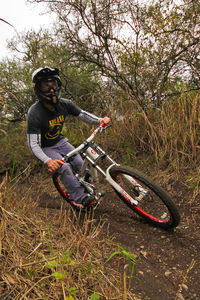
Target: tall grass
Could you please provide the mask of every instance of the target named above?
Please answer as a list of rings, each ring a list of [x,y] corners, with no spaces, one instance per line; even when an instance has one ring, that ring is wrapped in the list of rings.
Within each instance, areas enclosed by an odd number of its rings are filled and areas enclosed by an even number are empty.
[[[131,149],[133,154],[143,153],[152,156],[157,162],[164,161],[168,164],[172,164],[177,171],[180,167],[187,169],[196,165],[199,161],[200,154],[199,156],[200,143],[199,139],[200,127],[200,98],[198,94],[193,96],[182,96],[173,100],[165,104],[159,109],[152,109],[145,111],[138,107],[135,101],[129,101],[121,106],[121,114],[124,118],[120,121],[115,121],[110,138],[115,146],[118,143],[120,152],[120,148],[127,148],[127,144]]]
[[[32,156],[28,148],[27,142],[26,131],[26,123],[24,122],[19,123],[19,122],[14,123],[5,121],[0,123],[0,130],[1,128],[0,135],[0,173],[7,171],[14,176],[17,170],[22,172],[27,166],[30,162]]]
[[[159,109],[149,109],[145,111],[140,107],[136,101],[124,95],[119,98],[117,107],[111,107],[109,111],[102,112],[102,115],[108,115],[112,117],[113,126],[103,135],[99,139],[102,144],[109,150],[111,155],[117,156],[117,153],[125,162],[131,162],[134,158],[142,155],[151,160],[166,167],[170,166],[171,171],[179,172],[181,170],[187,170],[194,167],[198,164],[200,156],[199,154],[200,144],[199,138],[200,128],[200,97],[197,93],[192,95],[184,95],[167,102]],[[24,165],[24,161],[31,158],[27,145],[26,138],[26,123],[21,124],[2,128],[7,133],[0,136],[1,153],[1,158],[2,169],[9,166],[11,172],[13,172],[13,164]],[[73,118],[67,120],[67,125],[64,129],[64,133],[72,144],[76,146],[91,133],[91,127]]]
[[[70,300],[75,299],[139,299],[129,287],[124,290],[123,274],[120,270],[128,261],[130,277],[128,281],[133,280],[133,274],[135,261],[133,256],[124,249],[115,245],[106,233],[102,234],[102,230],[105,225],[103,221],[97,223],[93,215],[82,217],[61,205],[59,209],[42,208],[38,206],[38,201],[41,196],[45,186],[48,191],[51,184],[50,179],[47,178],[44,186],[44,181],[39,184],[38,178],[32,178],[32,184],[37,185],[37,191],[32,187],[18,183],[14,188],[9,184],[8,180],[5,176],[0,188],[0,212],[1,216],[0,235],[0,293],[2,299],[66,299]],[[52,189],[48,196],[51,198],[53,194]]]
[[[151,172],[151,169],[157,169],[156,173],[159,174],[158,170],[161,170],[166,177],[178,180],[182,180],[187,188],[193,191],[194,198],[198,197],[199,191],[200,173],[199,169],[200,153],[200,144],[199,140],[200,126],[200,96],[196,93],[188,95],[183,95],[163,104],[160,109],[149,109],[145,111],[139,106],[137,102],[125,94],[119,95],[117,107],[115,106],[104,112],[100,115],[108,115],[112,117],[113,126],[107,130],[103,135],[97,137],[97,140],[110,155],[120,163],[135,167],[145,172]],[[32,168],[37,168],[37,164],[27,147],[25,123],[12,126],[6,126],[2,123],[1,127],[4,130],[0,132],[0,152],[1,158],[0,169],[0,173],[8,170],[12,177],[18,176],[18,172],[30,173]],[[64,129],[64,133],[72,144],[76,146],[91,134],[91,127],[73,118],[67,120],[67,125]]]
[[[159,109],[150,109],[146,111],[142,110],[135,101],[131,100],[121,102],[119,109],[121,116],[124,118],[120,121],[114,120],[114,125],[110,131],[109,136],[107,136],[107,144],[125,163],[132,164],[138,162],[141,168],[146,168],[144,164],[156,166],[172,174],[177,178],[181,176],[190,177],[192,176],[197,184],[200,178],[199,168],[200,154],[200,142],[199,138],[200,128],[200,96],[196,94],[193,95],[181,96],[170,102],[166,103]]]

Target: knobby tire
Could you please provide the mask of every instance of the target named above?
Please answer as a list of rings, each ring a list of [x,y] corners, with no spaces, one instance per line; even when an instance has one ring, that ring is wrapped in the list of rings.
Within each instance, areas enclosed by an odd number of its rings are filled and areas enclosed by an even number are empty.
[[[174,228],[178,225],[180,220],[180,216],[178,210],[176,206],[167,192],[162,188],[145,175],[138,171],[134,169],[129,168],[120,166],[113,166],[110,171],[111,177],[122,186],[122,187],[131,197],[135,198],[135,192],[131,183],[127,181],[123,175],[124,174],[128,175],[133,178],[144,188],[148,190],[147,195],[139,202],[137,206],[132,204],[123,196],[116,190],[114,189],[118,196],[122,199],[124,203],[136,213],[144,219],[150,223],[158,227],[165,229],[169,229]]]

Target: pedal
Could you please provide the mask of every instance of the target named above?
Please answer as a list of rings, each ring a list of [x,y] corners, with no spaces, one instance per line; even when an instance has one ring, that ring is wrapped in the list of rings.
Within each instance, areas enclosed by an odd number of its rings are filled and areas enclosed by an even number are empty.
[[[105,191],[101,190],[99,190],[98,194],[99,198],[103,197],[105,195]]]
[[[98,195],[97,193],[98,199],[99,199],[104,196],[106,192],[102,190],[99,190]]]

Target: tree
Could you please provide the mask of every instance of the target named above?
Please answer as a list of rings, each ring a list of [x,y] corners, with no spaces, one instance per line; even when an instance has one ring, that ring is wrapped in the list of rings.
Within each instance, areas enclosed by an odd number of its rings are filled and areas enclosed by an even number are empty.
[[[200,88],[195,82],[199,75],[199,59],[197,55],[199,48],[199,15],[200,5],[197,0],[188,1],[184,0],[178,6],[174,0],[155,1],[146,5],[142,5],[130,0],[62,0],[58,1],[42,0],[29,0],[29,2],[44,2],[48,4],[50,10],[57,14],[58,18],[57,33],[63,46],[67,45],[73,55],[79,62],[88,62],[94,65],[102,75],[112,79],[115,83],[135,98],[144,108],[148,103],[158,106],[170,96],[183,91],[179,88],[184,86],[187,90]]]
[[[19,62],[14,61],[4,62],[0,63],[0,71],[1,75],[0,82],[0,92],[2,104],[1,118],[5,117],[10,120],[15,121],[24,119],[26,113],[29,105],[31,101],[32,93],[30,87],[30,83],[28,83],[27,70],[22,64],[20,66]]]
[[[54,33],[46,30],[40,30],[37,32],[31,31],[19,34],[10,41],[8,45],[13,52],[19,54],[14,59],[6,60],[0,63],[0,70],[1,74],[0,83],[0,102],[2,103],[1,110],[1,117],[5,117],[13,121],[24,119],[29,107],[36,100],[35,97],[31,80],[32,72],[36,69],[42,66],[47,66],[58,67],[60,70],[63,87],[63,96],[66,96],[81,105],[82,108],[91,111],[100,105],[96,98],[101,85],[98,76],[95,77],[94,68],[91,64],[83,63],[81,64],[76,61],[70,60],[71,54],[65,45],[64,49],[60,44]]]

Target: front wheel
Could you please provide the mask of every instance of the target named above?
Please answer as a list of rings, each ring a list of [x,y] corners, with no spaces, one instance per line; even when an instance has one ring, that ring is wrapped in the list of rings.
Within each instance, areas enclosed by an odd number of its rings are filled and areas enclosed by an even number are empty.
[[[125,167],[115,166],[110,169],[110,174],[113,179],[120,185],[122,189],[122,194],[116,190],[115,191],[120,198],[135,212],[147,221],[159,227],[166,229],[174,228],[178,225],[180,220],[180,216],[177,208],[171,199],[168,193],[146,176],[136,170]],[[133,204],[124,196],[127,192],[132,198],[137,200],[139,204],[135,205]]]

